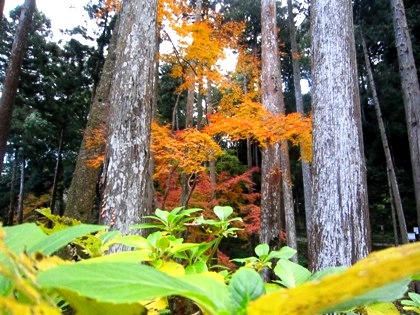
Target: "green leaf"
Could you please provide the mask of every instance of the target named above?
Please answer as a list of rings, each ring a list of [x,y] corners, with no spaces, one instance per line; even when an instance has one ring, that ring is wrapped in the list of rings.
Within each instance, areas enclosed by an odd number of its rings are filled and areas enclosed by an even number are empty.
[[[155,215],[159,218],[160,218],[163,223],[168,224],[168,220],[169,212],[167,211],[162,210],[158,209],[155,210]]]
[[[149,252],[141,250],[135,250],[133,251],[125,251],[111,254],[103,256],[87,259],[79,262],[81,264],[87,264],[103,262],[129,262],[136,263],[146,261],[150,261],[151,259],[149,255]]]
[[[364,307],[363,314],[372,315],[400,315],[400,313],[393,303],[387,302],[389,303],[377,303]]]
[[[209,271],[208,270],[206,263],[202,261],[198,261],[193,264],[186,267],[185,269],[185,273],[188,274],[197,274],[201,273]]]
[[[280,259],[274,269],[274,273],[281,279],[280,283],[284,285],[285,287],[290,288],[295,287],[303,283],[309,279],[311,275],[310,271],[302,266],[291,261],[286,259]]]
[[[35,253],[37,250],[45,255],[50,255],[68,244],[72,241],[79,237],[108,228],[107,226],[93,225],[83,224],[81,225],[72,226],[64,230],[59,231],[49,235],[46,237],[31,245],[28,250],[29,253]]]
[[[124,245],[128,247],[132,247],[140,249],[145,249],[150,248],[150,244],[148,243],[147,239],[139,235],[126,235],[128,236],[123,236],[118,238],[113,241],[113,243],[116,243]]]
[[[82,296],[96,300],[100,302],[124,304],[131,303],[137,303],[144,300],[172,295],[177,295],[189,298],[195,302],[203,309],[210,314],[230,314],[227,310],[229,303],[226,303],[227,290],[225,286],[215,280],[200,277],[193,279],[175,278],[148,266],[133,263],[121,262],[102,262],[89,264],[83,263],[77,263],[69,265],[61,265],[39,273],[36,282],[43,288],[50,288],[72,291]]]
[[[414,292],[409,292],[408,295],[413,302],[418,306],[420,307],[420,294],[418,294]]]
[[[251,269],[247,268],[241,268],[234,273],[232,277],[228,288],[232,297],[234,306],[234,313],[239,315],[246,314],[246,310],[249,302],[257,298],[262,295],[265,291],[264,287],[264,283],[260,275],[255,271]]]
[[[255,247],[255,252],[258,257],[260,257],[264,255],[268,255],[269,251],[269,245],[267,244],[260,244]]]
[[[59,290],[60,294],[70,305],[77,314],[78,315],[113,315],[117,314],[132,315],[147,315],[147,309],[142,305],[138,303],[114,303],[100,302],[96,300],[82,296],[74,292],[66,290]]]
[[[34,223],[25,223],[21,224],[9,227],[9,226],[3,228],[6,233],[5,240],[5,244],[15,253],[20,253],[25,250],[33,246],[37,243],[47,238],[47,236],[41,229],[41,228]]]
[[[233,208],[229,206],[215,206],[214,208],[214,212],[219,219],[223,222],[233,213]]]
[[[289,259],[294,256],[297,252],[296,250],[290,247],[286,246],[285,246],[280,249],[281,250],[275,251],[271,251],[266,259],[267,260],[275,259],[279,259],[283,258],[285,259]]]
[[[143,229],[154,228],[158,228],[163,229],[165,226],[163,224],[145,223],[140,223],[142,224],[137,224],[129,227],[129,229]]]

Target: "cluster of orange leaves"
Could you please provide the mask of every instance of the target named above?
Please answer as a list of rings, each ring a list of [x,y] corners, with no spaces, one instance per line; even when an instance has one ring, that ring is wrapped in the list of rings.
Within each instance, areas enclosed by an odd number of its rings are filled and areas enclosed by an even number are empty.
[[[215,159],[223,154],[223,151],[210,135],[201,132],[194,128],[186,129],[179,131],[172,132],[169,126],[161,126],[155,122],[152,123],[152,142],[151,149],[154,154],[155,164],[155,178],[163,174],[168,175],[171,168],[176,168],[186,174],[198,173],[204,171],[205,167],[204,163]]]
[[[104,147],[106,142],[107,136],[107,129],[105,125],[98,125],[100,126],[94,129],[88,131],[90,132],[85,132],[84,138],[85,144],[85,148],[90,151],[91,158],[85,160],[85,163],[88,167],[97,168],[101,167],[104,161]]]
[[[256,142],[262,147],[285,140],[289,140],[292,145],[301,145],[302,149],[302,158],[306,161],[311,161],[312,155],[312,121],[310,117],[305,117],[298,113],[293,113],[286,115],[269,113],[260,103],[254,102],[246,98],[243,102],[237,105],[233,105],[227,110],[218,112],[209,116],[210,124],[203,130],[210,135],[224,135],[230,140],[234,141],[248,138]]]

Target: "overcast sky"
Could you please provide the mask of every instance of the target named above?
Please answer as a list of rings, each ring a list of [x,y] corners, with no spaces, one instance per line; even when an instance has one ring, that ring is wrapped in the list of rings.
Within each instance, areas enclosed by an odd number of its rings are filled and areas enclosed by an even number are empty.
[[[60,36],[59,29],[71,29],[76,26],[81,25],[86,25],[85,21],[89,21],[88,17],[83,8],[90,0],[37,0],[36,2],[38,10],[42,11],[51,21],[53,31],[55,36]],[[25,0],[6,0],[5,3],[4,14],[8,17],[9,12],[17,6],[23,4]],[[94,23],[92,20],[90,23]]]

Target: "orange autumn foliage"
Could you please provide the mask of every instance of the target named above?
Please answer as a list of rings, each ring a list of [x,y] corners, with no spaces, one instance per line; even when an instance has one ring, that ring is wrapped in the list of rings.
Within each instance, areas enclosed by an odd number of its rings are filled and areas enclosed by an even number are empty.
[[[85,148],[90,151],[91,158],[85,160],[85,163],[88,167],[97,168],[101,167],[104,161],[104,156],[103,151],[106,141],[107,133],[107,129],[104,124],[97,128],[93,129],[88,132],[85,132]]]
[[[260,103],[254,102],[245,98],[244,102],[213,114],[208,117],[211,123],[205,128],[204,132],[213,135],[222,135],[233,141],[249,138],[264,147],[268,143],[275,143],[284,140],[289,140],[294,145],[302,145],[302,158],[307,161],[311,161],[312,153],[312,121],[310,117],[305,117],[298,113],[293,113],[286,115],[274,115],[265,110]]]
[[[168,126],[161,126],[155,122],[152,123],[152,142],[151,149],[154,154],[155,164],[155,178],[163,174],[169,175],[171,168],[175,168],[186,174],[198,173],[204,171],[205,167],[204,163],[215,159],[223,154],[223,152],[220,147],[213,139],[210,135],[201,132],[195,128],[185,129],[181,131],[172,132]]]

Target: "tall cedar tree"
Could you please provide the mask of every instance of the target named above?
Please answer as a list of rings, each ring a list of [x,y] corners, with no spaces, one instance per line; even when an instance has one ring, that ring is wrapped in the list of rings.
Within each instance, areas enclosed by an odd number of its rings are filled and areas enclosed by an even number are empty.
[[[4,157],[6,153],[8,133],[11,125],[11,121],[14,103],[16,98],[19,81],[19,77],[23,60],[28,35],[33,15],[36,5],[36,0],[26,0],[21,10],[19,25],[17,29],[10,56],[5,79],[3,86],[2,95],[0,99],[0,115],[1,119],[0,126],[0,175],[2,170]]]
[[[395,35],[395,43],[397,50],[399,67],[405,110],[410,151],[413,174],[417,213],[417,225],[420,226],[420,89],[410,36],[407,24],[403,0],[391,0],[391,5],[393,13],[393,19]]]
[[[97,190],[102,169],[106,138],[106,125],[110,108],[110,92],[112,80],[112,76],[115,66],[115,51],[117,39],[118,25],[118,20],[117,20],[114,33],[111,39],[106,60],[104,65],[99,83],[94,96],[89,114],[89,119],[84,133],[84,137],[80,148],[69,192],[64,215],[76,218],[87,223],[96,223],[98,220],[98,215],[95,209],[95,200],[98,194]]]
[[[115,70],[110,93],[111,108],[109,124],[109,130],[104,167],[105,171],[105,185],[103,207],[101,211],[101,218],[102,222],[123,233],[128,232],[129,226],[141,222],[148,209],[148,183],[151,179],[149,172],[150,138],[151,118],[155,84],[154,85],[157,47],[157,0],[128,0],[123,3],[121,10],[116,51]]]
[[[262,150],[262,158],[261,201],[261,226],[260,239],[261,243],[265,243],[277,246],[274,242],[278,242],[280,238],[281,224],[281,206],[283,203],[286,222],[286,228],[288,245],[292,247],[296,248],[296,238],[293,207],[293,199],[290,178],[290,171],[288,149],[288,144],[285,139],[277,143],[269,144]],[[272,0],[261,0],[262,44],[262,101],[263,105],[269,112],[277,114],[285,114],[285,109],[282,90],[282,81],[280,67],[280,57],[278,47],[278,43],[276,19],[276,1]]]
[[[318,271],[329,266],[350,265],[367,255],[370,249],[370,237],[365,163],[363,149],[360,104],[358,85],[352,11],[352,1],[348,0],[314,0],[312,7],[312,55],[313,91],[313,210],[309,239],[309,249],[311,268]]]

